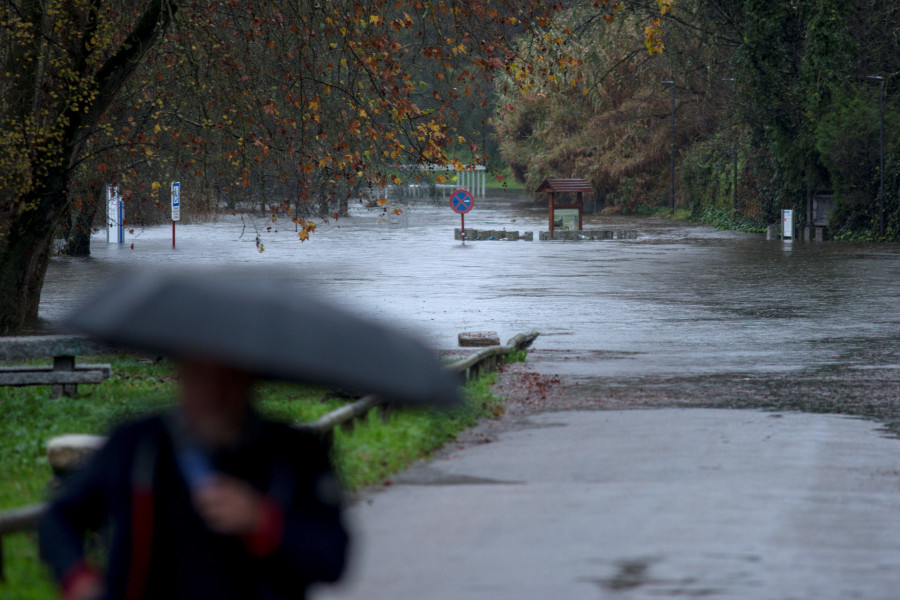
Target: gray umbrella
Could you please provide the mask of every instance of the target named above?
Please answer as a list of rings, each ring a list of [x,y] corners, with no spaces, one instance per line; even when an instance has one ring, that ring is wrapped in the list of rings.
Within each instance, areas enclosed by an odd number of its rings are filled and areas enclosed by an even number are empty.
[[[410,336],[367,321],[318,299],[302,287],[262,275],[240,277],[206,272],[189,271],[177,274],[156,272],[132,274],[94,297],[65,318],[62,325],[113,345],[183,357],[203,358],[239,367],[266,377],[314,383],[378,395],[387,400],[405,404],[453,405],[458,402],[458,379],[441,368],[430,349]]]

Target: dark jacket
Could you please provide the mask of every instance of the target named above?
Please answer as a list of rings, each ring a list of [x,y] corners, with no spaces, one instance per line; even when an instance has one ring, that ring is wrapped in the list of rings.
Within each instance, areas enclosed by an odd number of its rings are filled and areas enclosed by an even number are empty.
[[[311,581],[335,581],[344,569],[347,535],[341,520],[339,484],[330,466],[327,446],[315,437],[284,425],[256,419],[240,446],[208,457],[216,471],[245,480],[264,495],[280,512],[275,531],[259,532],[270,541],[215,534],[208,529],[194,510],[183,472],[176,460],[176,444],[170,417],[156,416],[117,429],[89,464],[68,481],[40,525],[40,551],[61,582],[83,564],[86,532],[103,528],[107,560],[105,575],[108,599],[197,599],[302,598]]]

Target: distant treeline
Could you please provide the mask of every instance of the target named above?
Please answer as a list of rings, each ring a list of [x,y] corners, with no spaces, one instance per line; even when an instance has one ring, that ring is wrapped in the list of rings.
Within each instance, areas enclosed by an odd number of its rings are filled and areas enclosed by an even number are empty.
[[[735,228],[756,229],[777,221],[780,209],[794,208],[801,226],[806,224],[815,194],[833,194],[835,203],[830,220],[832,235],[848,239],[900,239],[900,81],[900,4],[892,0],[678,0],[660,21],[664,51],[653,55],[647,51],[647,30],[660,15],[656,0],[632,0],[604,21],[585,2],[568,9],[558,28],[565,40],[558,50],[580,62],[534,80],[526,89],[514,84],[515,73],[498,82],[497,125],[502,151],[517,179],[532,187],[546,176],[586,177],[593,182],[602,208],[609,212],[652,212],[668,207],[672,96],[675,104],[676,206],[698,220]],[[881,200],[880,142],[882,93],[884,101],[884,192]]]

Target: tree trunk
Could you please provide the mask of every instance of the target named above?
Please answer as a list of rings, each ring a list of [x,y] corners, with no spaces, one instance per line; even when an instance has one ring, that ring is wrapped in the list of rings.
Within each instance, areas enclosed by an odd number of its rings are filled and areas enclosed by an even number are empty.
[[[74,257],[83,257],[90,256],[90,247],[93,221],[100,205],[98,201],[92,200],[83,204],[80,209],[73,209],[64,235],[66,242],[61,254]]]
[[[27,0],[20,11],[30,27],[31,37],[17,42],[9,52],[8,70],[30,68],[0,99],[0,125],[21,127],[39,117],[60,125],[38,131],[49,143],[37,147],[24,142],[17,148],[3,148],[21,160],[9,161],[20,173],[3,173],[5,186],[0,186],[0,334],[4,335],[21,327],[27,320],[36,318],[53,239],[61,220],[69,211],[67,196],[69,178],[93,127],[134,72],[144,54],[167,28],[178,7],[177,3],[166,0],[149,0],[134,26],[118,47],[96,71],[88,59],[96,32],[96,11],[103,7],[92,4],[79,36],[72,36],[74,43],[63,49],[71,53],[71,64],[63,63],[69,70],[66,74],[56,73],[58,79],[75,76],[82,83],[94,83],[96,92],[87,106],[42,96],[42,82],[38,68],[56,68],[58,63],[41,59],[46,4],[35,0]],[[52,119],[47,119],[55,109],[60,112]]]
[[[50,179],[54,185],[47,187],[41,197],[28,198],[25,202],[35,202],[36,208],[22,211],[14,217],[9,226],[6,243],[0,245],[0,334],[6,335],[37,318],[41,292],[52,248],[53,239],[65,206],[65,178],[55,177]]]

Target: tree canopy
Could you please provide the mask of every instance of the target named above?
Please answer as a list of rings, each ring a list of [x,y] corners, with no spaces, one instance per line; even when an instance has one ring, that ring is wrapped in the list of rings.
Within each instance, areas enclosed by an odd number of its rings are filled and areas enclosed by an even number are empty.
[[[458,130],[459,108],[466,103],[487,104],[483,94],[497,74],[507,72],[518,58],[515,39],[540,39],[561,6],[553,3],[500,0],[297,0],[4,0],[0,12],[0,137],[0,330],[8,331],[35,316],[52,239],[60,224],[98,193],[104,182],[117,183],[128,202],[157,201],[176,176],[211,195],[243,194],[252,186],[266,190],[265,202],[297,219],[299,239],[307,239],[315,224],[305,216],[364,187],[376,190],[401,180],[397,167],[416,162],[454,163],[452,150],[461,148],[480,161],[481,148]],[[606,0],[596,0],[597,10],[608,13],[617,5]]]

